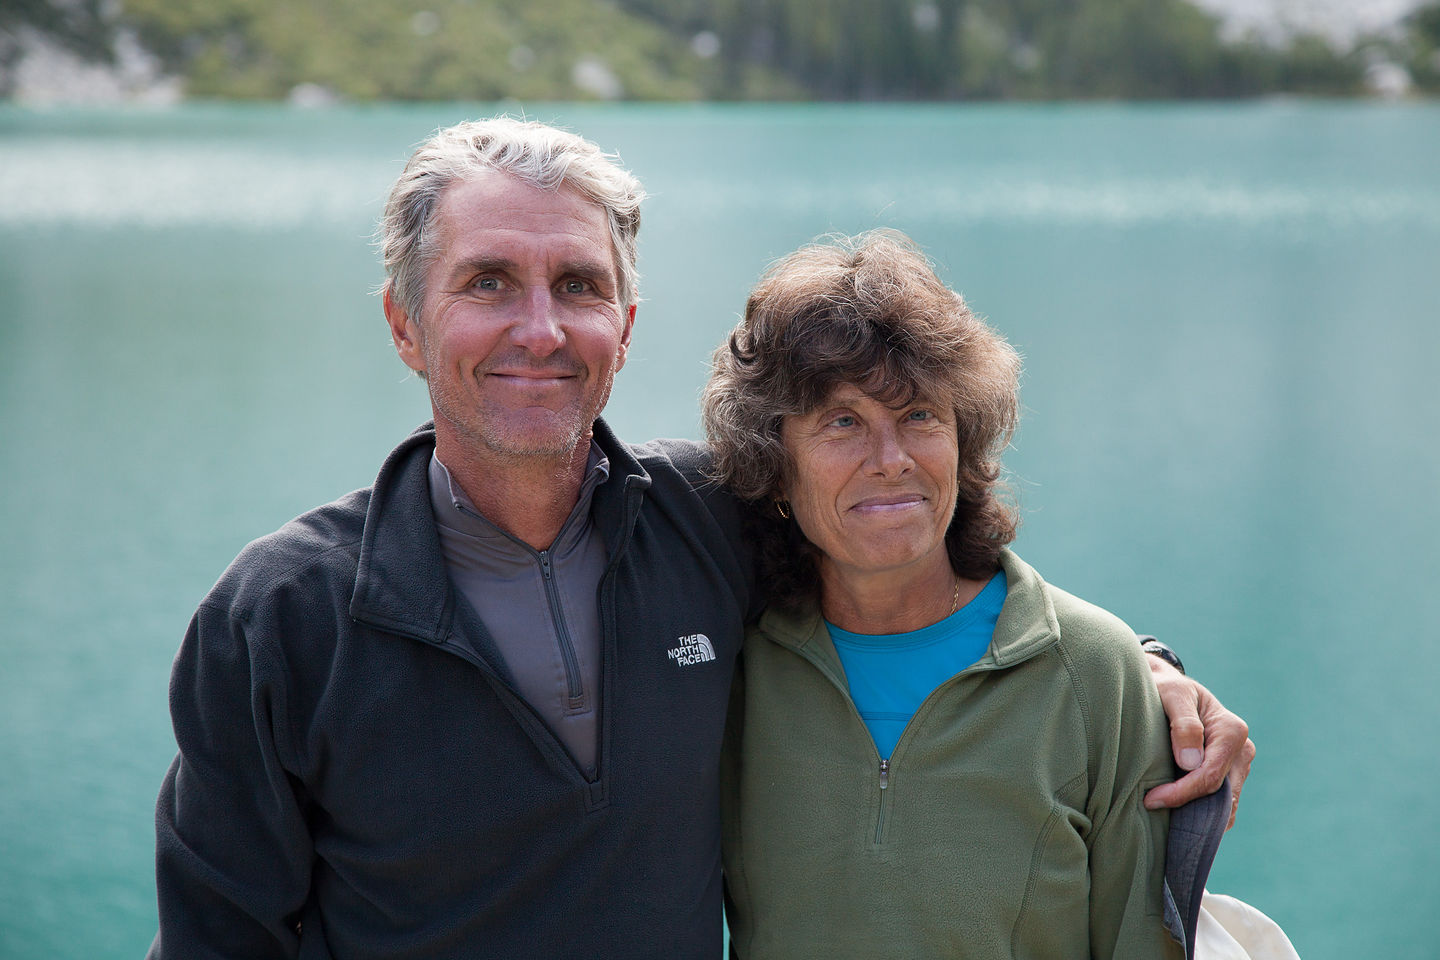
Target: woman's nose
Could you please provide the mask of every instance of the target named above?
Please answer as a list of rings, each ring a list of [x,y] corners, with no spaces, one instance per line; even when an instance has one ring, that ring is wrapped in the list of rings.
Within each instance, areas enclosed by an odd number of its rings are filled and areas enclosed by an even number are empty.
[[[888,478],[902,475],[914,465],[914,461],[907,451],[901,438],[895,429],[882,427],[872,435],[871,460],[872,470],[877,474]]]

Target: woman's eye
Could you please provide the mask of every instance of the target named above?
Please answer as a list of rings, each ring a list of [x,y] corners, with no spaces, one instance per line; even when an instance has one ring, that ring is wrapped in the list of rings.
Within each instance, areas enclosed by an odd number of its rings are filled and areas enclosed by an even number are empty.
[[[932,411],[926,410],[913,410],[908,415],[908,419],[912,421],[921,422],[927,421],[935,419],[935,415]]]
[[[855,422],[855,418],[850,415],[842,415],[831,421],[831,426],[844,427],[848,427],[853,426]]]

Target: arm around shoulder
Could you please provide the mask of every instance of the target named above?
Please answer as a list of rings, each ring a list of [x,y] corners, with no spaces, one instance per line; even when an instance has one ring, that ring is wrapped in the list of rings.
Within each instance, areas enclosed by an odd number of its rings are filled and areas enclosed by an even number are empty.
[[[1179,768],[1188,772],[1177,781],[1160,785],[1147,794],[1146,801],[1151,808],[1177,807],[1215,791],[1228,775],[1231,786],[1230,826],[1234,822],[1241,792],[1256,753],[1246,722],[1223,705],[1209,690],[1160,657],[1147,655],[1147,662],[1169,721],[1172,749]]]

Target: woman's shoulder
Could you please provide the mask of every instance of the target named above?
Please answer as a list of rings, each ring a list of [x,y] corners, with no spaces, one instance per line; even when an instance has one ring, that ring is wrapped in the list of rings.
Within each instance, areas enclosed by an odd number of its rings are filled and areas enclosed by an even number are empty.
[[[1049,590],[1062,637],[1084,638],[1085,642],[1107,646],[1118,645],[1139,651],[1139,642],[1133,629],[1117,615],[1097,605],[1080,598],[1063,589],[1051,586]]]
[[[1120,664],[1144,667],[1143,653],[1136,634],[1126,622],[1110,611],[1043,580],[1039,574],[1008,549],[1002,559],[1013,595],[1017,590],[1030,593],[1035,603],[1043,608],[1054,632],[1056,641],[1077,664],[1113,675]]]
[[[1111,758],[1106,763],[1124,763],[1138,778],[1170,778],[1169,728],[1136,633],[1120,618],[1104,608],[1047,583],[1031,570],[1030,587],[1041,594],[1054,632],[1052,649],[1063,663],[1076,699],[1082,704],[1092,751],[1092,766],[1101,763],[1102,755]]]

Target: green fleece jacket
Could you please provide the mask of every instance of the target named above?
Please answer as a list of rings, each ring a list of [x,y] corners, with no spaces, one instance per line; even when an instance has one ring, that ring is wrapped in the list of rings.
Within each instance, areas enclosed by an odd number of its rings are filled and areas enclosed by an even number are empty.
[[[883,762],[848,693],[847,680],[819,613],[767,611],[747,637],[733,698],[723,774],[724,857],[732,944],[741,960],[815,958],[1184,958],[1162,923],[1166,812],[1146,812],[1141,801],[1147,788],[1173,779],[1166,720],[1134,634],[1117,618],[1045,583],[1033,569],[1007,550],[1002,558],[1009,588],[991,645],[981,660],[933,690],[909,723],[892,756]]]

